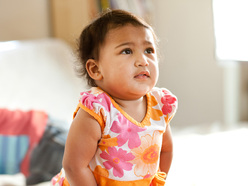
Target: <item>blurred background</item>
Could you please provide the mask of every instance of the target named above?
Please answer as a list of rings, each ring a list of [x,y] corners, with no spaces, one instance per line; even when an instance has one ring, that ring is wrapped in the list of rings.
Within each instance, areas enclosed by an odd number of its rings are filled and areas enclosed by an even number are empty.
[[[104,8],[110,7],[126,9],[146,19],[154,28],[160,40],[160,49],[161,57],[159,86],[166,87],[176,94],[180,102],[180,108],[176,116],[173,121],[177,126],[182,126],[193,125],[201,123],[211,123],[215,122],[230,123],[248,120],[248,84],[247,79],[248,63],[237,61],[234,63],[221,61],[216,58],[215,45],[215,36],[213,10],[213,5],[212,0],[197,1],[193,0],[182,1],[169,0],[117,1],[77,0],[67,1],[54,0],[50,1],[46,0],[25,0],[21,1],[11,0],[0,0],[0,41],[19,40],[26,40],[48,38],[58,38],[63,40],[75,50],[76,41],[83,27]],[[236,61],[232,59],[228,61]]]
[[[0,107],[28,109],[40,109],[46,111],[49,115],[70,124],[72,114],[76,106],[79,93],[87,88],[84,81],[77,78],[73,71],[73,62],[76,58],[75,54],[77,39],[84,26],[104,9],[109,8],[118,8],[130,11],[144,18],[148,23],[152,25],[159,38],[160,62],[160,78],[157,86],[167,88],[177,96],[179,101],[179,108],[175,118],[171,121],[171,125],[176,135],[189,133],[200,134],[210,134],[214,132],[220,132],[230,129],[247,128],[246,123],[248,119],[248,51],[247,26],[248,15],[242,7],[247,8],[248,4],[241,0],[236,1],[212,0],[116,0],[109,1],[105,0],[0,0],[0,49],[0,83],[1,87],[0,96]],[[28,48],[29,52],[34,52],[32,63],[28,63],[24,60],[22,64],[17,56],[11,65],[12,55],[7,53],[21,45],[33,45],[29,42],[39,43],[43,46],[35,51]],[[52,56],[53,61],[56,57],[56,64],[50,64],[47,59],[41,56],[42,51],[50,52],[59,47]],[[195,181],[187,185],[199,185]],[[241,44],[236,42],[239,36]],[[65,49],[67,54],[61,54]],[[33,84],[30,80],[38,82]],[[235,18],[234,14],[241,17]],[[174,143],[179,144],[179,140]],[[242,55],[239,51],[243,51]]]

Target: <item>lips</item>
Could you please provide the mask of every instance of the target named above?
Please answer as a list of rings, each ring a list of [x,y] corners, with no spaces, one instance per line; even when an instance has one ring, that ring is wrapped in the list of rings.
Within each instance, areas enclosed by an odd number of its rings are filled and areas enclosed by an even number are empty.
[[[150,76],[150,75],[149,71],[143,71],[141,72],[136,75],[135,74],[135,78],[149,78]]]

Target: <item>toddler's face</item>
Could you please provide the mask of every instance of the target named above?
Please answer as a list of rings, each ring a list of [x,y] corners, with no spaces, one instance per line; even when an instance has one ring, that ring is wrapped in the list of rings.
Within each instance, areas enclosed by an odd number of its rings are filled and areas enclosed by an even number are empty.
[[[134,26],[130,24],[119,28],[112,29],[107,33],[104,44],[100,49],[100,57],[98,62],[99,68],[103,78],[97,83],[100,87],[114,97],[127,100],[132,99],[137,99],[143,96],[154,87],[157,81],[158,77],[158,64],[155,41],[151,30],[141,26]]]

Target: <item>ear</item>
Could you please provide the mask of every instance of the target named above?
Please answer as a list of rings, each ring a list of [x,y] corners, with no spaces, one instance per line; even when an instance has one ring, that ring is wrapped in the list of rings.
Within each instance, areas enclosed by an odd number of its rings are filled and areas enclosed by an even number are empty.
[[[101,73],[97,62],[93,59],[89,59],[86,63],[86,69],[90,77],[95,80],[101,80],[103,77]]]

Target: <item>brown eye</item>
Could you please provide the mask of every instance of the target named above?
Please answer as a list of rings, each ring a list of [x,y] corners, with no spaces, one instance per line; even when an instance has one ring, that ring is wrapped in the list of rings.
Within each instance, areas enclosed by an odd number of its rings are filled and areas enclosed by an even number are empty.
[[[147,48],[145,51],[145,53],[150,54],[154,53],[154,49],[152,48]]]
[[[120,53],[123,54],[132,54],[132,50],[130,49],[125,49]]]

